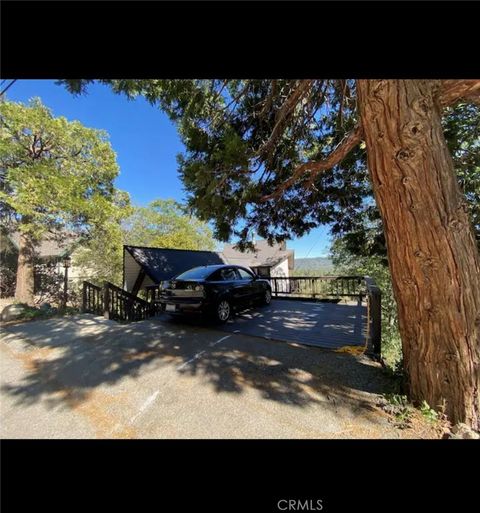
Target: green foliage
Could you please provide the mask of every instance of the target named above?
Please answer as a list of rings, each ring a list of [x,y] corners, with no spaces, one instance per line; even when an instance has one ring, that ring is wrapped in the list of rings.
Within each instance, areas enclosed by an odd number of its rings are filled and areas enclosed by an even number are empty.
[[[110,227],[107,231],[110,237],[109,244],[105,245],[104,235],[100,234],[92,239],[88,246],[75,253],[75,265],[82,265],[89,274],[93,282],[98,283],[109,281],[121,287],[123,260],[123,244],[143,246],[198,250],[215,250],[216,243],[208,226],[194,217],[187,215],[181,205],[172,200],[163,200],[159,199],[151,203],[146,207],[134,207],[130,209],[131,215],[125,219],[121,226]]]
[[[321,276],[326,275],[333,274],[333,264],[329,258],[319,257],[314,257],[310,258],[303,258],[295,259],[295,267],[293,272],[293,276]]]
[[[95,230],[89,240],[80,246],[73,255],[73,264],[82,269],[82,275],[88,277],[89,281],[98,284],[108,281],[118,286],[122,286],[123,260],[123,231],[120,223],[111,221]],[[122,215],[126,215],[134,210],[130,207],[125,207]]]
[[[399,364],[402,356],[402,352],[401,341],[398,324],[397,309],[393,291],[390,273],[388,267],[384,265],[384,259],[380,256],[360,256],[350,252],[344,238],[337,238],[332,245],[332,259],[336,274],[343,274],[364,275],[372,277],[381,290],[382,294],[382,355],[387,365],[393,369]]]
[[[178,158],[180,171],[188,196],[188,203],[200,220],[213,220],[215,238],[225,241],[235,234],[246,247],[250,229],[269,242],[300,236],[319,224],[332,222],[342,217],[337,214],[342,209],[344,216],[361,205],[361,193],[368,184],[364,172],[365,150],[359,146],[346,160],[350,163],[341,169],[336,167],[319,175],[311,187],[305,187],[308,176],[304,176],[286,195],[277,199],[263,200],[264,196],[276,190],[305,159],[321,159],[335,147],[356,122],[354,81],[312,81],[310,89],[303,92],[304,100],[288,109],[283,108],[286,97],[297,94],[304,84],[295,80],[104,80],[114,91],[133,97],[140,95],[161,108],[176,122],[186,148],[186,153]],[[63,81],[72,92],[83,93],[90,81],[86,80]],[[279,120],[279,110],[286,114]],[[357,190],[353,199],[347,195]]]
[[[215,250],[216,243],[208,226],[194,217],[187,214],[182,206],[172,200],[163,200],[159,199],[152,202],[146,207],[135,207],[129,208],[130,215],[124,219],[121,225],[117,224],[105,225],[102,230],[97,230],[89,242],[74,253],[74,264],[83,268],[83,274],[89,277],[90,281],[99,284],[105,281],[109,281],[122,287],[123,256],[123,244],[142,246],[200,250]]]
[[[439,414],[434,410],[430,407],[426,401],[423,401],[419,409],[424,418],[433,423],[437,422],[439,419]]]
[[[39,309],[32,307],[26,307],[25,311],[22,314],[19,318],[19,320],[33,320],[35,319],[49,317],[53,315],[53,311],[43,311]]]
[[[479,248],[480,248],[480,105],[460,103],[445,110],[442,122],[446,141],[452,157],[460,186],[464,193]],[[387,253],[383,228],[378,210],[375,205],[370,184],[361,192],[364,197],[360,207],[353,212],[341,212],[343,219],[333,224],[332,230],[334,235],[343,237],[346,248],[353,254],[364,257],[373,256],[382,257],[383,264],[387,265]],[[368,179],[366,163],[364,161],[362,173],[367,184]],[[349,165],[349,161],[343,161],[342,167]]]
[[[394,393],[382,394],[386,403],[383,407],[384,410],[395,418],[395,426],[401,429],[408,428],[411,424],[411,420],[415,412],[416,411],[420,412],[424,419],[431,423],[439,422],[441,415],[430,407],[426,401],[423,401],[417,409],[414,406],[408,399],[406,395]]]
[[[407,396],[398,394],[384,394],[383,398],[384,397],[388,404],[383,409],[395,417],[395,425],[400,429],[404,429],[410,426],[412,416],[414,411],[412,406],[409,402]]]
[[[296,105],[289,109],[286,101],[298,92],[301,85],[297,80],[101,80],[115,91],[130,98],[141,96],[164,110],[177,125],[187,151],[178,158],[181,176],[188,194],[189,205],[201,220],[213,220],[215,238],[226,242],[232,235],[239,237],[241,245],[248,246],[248,235],[252,230],[271,242],[301,236],[320,224],[330,224],[334,237],[344,236],[350,252],[364,256],[382,256],[386,265],[386,250],[383,230],[372,192],[367,169],[365,144],[358,145],[338,166],[320,173],[310,182],[306,172],[287,192],[269,200],[262,199],[278,189],[300,164],[310,160],[319,160],[328,155],[357,121],[355,80],[314,80]],[[480,241],[480,176],[479,172],[480,106],[461,103],[447,110],[443,119],[445,134],[472,216],[477,235]],[[91,80],[60,80],[72,93],[85,93]]]
[[[477,240],[478,247],[480,251],[480,120],[480,105],[462,103],[453,108],[449,108],[443,120],[444,134],[453,159],[458,178],[466,199]]]
[[[118,223],[124,214],[123,209],[128,203],[128,196],[115,190],[113,183],[118,174],[118,167],[115,154],[111,147],[105,132],[85,127],[78,121],[70,122],[63,117],[55,118],[49,109],[41,103],[40,99],[32,99],[28,105],[6,101],[0,102],[0,122],[1,126],[0,149],[0,196],[2,221],[10,227],[18,229],[29,236],[31,240],[38,241],[49,232],[69,231],[88,240],[94,230],[101,229],[110,223]]]
[[[295,268],[293,271],[292,276],[303,277],[313,277],[331,275],[333,274],[333,267],[329,266],[324,267],[318,266],[319,267],[307,268]]]
[[[173,200],[163,200],[159,199],[152,202],[146,207],[136,207],[131,215],[123,225],[123,235],[124,243],[130,245],[197,250],[214,250],[216,245],[215,241],[212,236],[212,232],[207,224],[188,214],[182,206]]]
[[[115,189],[114,182],[119,172],[115,154],[104,131],[88,128],[77,121],[70,122],[63,117],[54,117],[51,111],[37,99],[32,99],[28,105],[5,101],[0,103],[1,136],[0,141],[0,212],[3,223],[11,230],[17,229],[27,235],[34,245],[44,237],[53,233],[60,239],[66,232],[75,236],[78,252],[77,265],[85,266],[89,274],[104,279],[114,279],[121,256],[121,240],[120,221],[130,213],[128,194]]]
[[[61,308],[62,309],[55,308],[45,309],[24,305],[25,309],[19,317],[14,320],[14,322],[29,321],[36,320],[45,319],[58,316],[69,315],[75,315],[79,313],[78,308],[71,307]]]

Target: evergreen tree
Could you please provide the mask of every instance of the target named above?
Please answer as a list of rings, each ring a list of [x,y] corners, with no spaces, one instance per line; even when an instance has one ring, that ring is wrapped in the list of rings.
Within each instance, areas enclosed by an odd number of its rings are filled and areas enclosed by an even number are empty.
[[[461,421],[480,428],[479,372],[480,360],[480,261],[468,205],[461,191],[442,124],[445,109],[459,102],[479,102],[480,80],[139,80],[107,81],[115,91],[132,96],[139,94],[163,108],[176,123],[187,150],[179,162],[181,175],[189,195],[189,204],[200,219],[213,219],[217,239],[225,240],[236,233],[245,247],[249,245],[247,237],[251,228],[271,242],[302,235],[321,223],[331,222],[334,216],[354,217],[357,209],[364,207],[365,190],[372,189],[382,223],[401,333],[405,370],[412,399],[445,411],[453,422]],[[71,91],[82,93],[89,81],[76,80],[66,82]],[[363,171],[365,159],[368,165],[368,181]]]
[[[20,236],[15,298],[26,303],[33,302],[33,271],[38,245],[43,238],[65,238],[65,234],[74,235],[78,243],[87,241],[93,236],[102,237],[105,248],[112,242],[110,227],[115,228],[125,214],[129,200],[126,194],[116,190],[113,183],[119,172],[115,154],[111,147],[105,132],[85,127],[77,121],[70,122],[63,117],[54,117],[51,111],[37,99],[33,99],[28,105],[6,101],[0,102],[0,213],[2,224],[11,231],[18,229]]]

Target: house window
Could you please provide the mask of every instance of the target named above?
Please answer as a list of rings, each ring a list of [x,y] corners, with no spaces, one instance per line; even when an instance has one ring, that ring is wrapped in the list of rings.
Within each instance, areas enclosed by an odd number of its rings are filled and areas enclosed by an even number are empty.
[[[270,268],[265,266],[261,266],[259,267],[252,267],[251,269],[258,275],[262,277],[269,278],[270,276]]]

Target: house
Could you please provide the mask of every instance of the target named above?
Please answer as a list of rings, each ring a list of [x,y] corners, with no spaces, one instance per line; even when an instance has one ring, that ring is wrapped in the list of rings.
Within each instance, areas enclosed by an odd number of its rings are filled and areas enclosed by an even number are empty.
[[[34,293],[38,293],[43,287],[48,279],[49,274],[46,270],[52,271],[63,277],[65,272],[64,262],[66,257],[73,258],[76,248],[75,241],[75,237],[62,233],[61,236],[56,236],[45,237],[35,249],[35,258],[36,264],[34,268]],[[1,290],[2,295],[9,295],[13,294],[17,266],[19,242],[20,236],[19,232],[10,232],[2,231],[0,234],[0,259],[2,271],[2,280],[4,275],[10,283],[8,287],[2,287]],[[83,275],[82,270],[76,267],[69,261],[69,281],[80,281],[85,279]]]
[[[152,286],[157,285],[163,280],[167,280],[187,270],[197,266],[221,264],[236,264],[248,267],[261,276],[268,277],[288,277],[293,269],[294,263],[294,251],[286,249],[285,243],[270,247],[266,241],[256,241],[255,251],[243,253],[233,248],[233,245],[225,245],[223,252],[173,249],[125,245],[123,255],[123,288],[135,295],[140,291]]]
[[[258,240],[254,242],[255,250],[251,251],[242,252],[234,248],[233,244],[225,244],[222,254],[228,263],[246,266],[253,270],[258,275],[264,277],[290,277],[294,268],[294,251],[287,249],[286,242],[275,244],[271,247],[266,240]]]

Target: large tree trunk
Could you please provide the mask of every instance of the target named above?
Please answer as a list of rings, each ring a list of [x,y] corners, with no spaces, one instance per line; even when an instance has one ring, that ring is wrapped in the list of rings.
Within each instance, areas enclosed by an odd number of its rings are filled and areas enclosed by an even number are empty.
[[[34,245],[28,236],[20,233],[19,244],[19,249],[17,271],[16,282],[15,299],[23,303],[33,304],[34,298]]]
[[[479,371],[480,367],[480,268],[479,257],[464,197],[459,188],[452,161],[443,136],[440,107],[436,100],[436,82],[415,80],[358,80],[357,84],[359,106],[368,155],[368,165],[376,201],[382,217],[387,244],[389,263],[398,310],[407,382],[413,401],[426,401],[433,408],[444,411],[452,422],[464,422],[478,429],[480,425]]]

